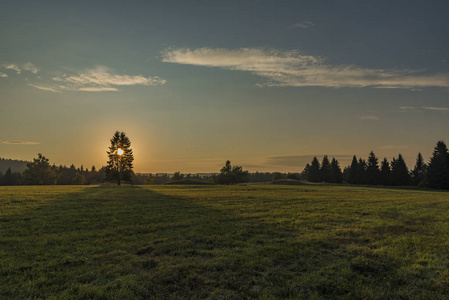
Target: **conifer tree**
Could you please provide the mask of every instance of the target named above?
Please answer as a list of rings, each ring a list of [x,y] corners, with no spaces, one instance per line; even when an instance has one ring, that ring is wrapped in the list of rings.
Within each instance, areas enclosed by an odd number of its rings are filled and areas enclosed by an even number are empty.
[[[3,178],[3,185],[10,186],[8,185],[13,185],[13,179],[12,175],[11,168],[9,167],[6,172]]]
[[[391,172],[390,165],[386,157],[381,163],[380,176],[380,184],[385,185],[391,185]]]
[[[134,159],[133,154],[131,147],[131,143],[129,139],[124,132],[116,131],[110,141],[109,151],[107,151],[108,157],[109,159],[107,163],[106,172],[107,179],[111,181],[117,180],[118,185],[120,185],[122,180],[129,181],[131,178],[132,173],[133,165],[132,163]]]
[[[307,164],[304,169],[301,173],[301,178],[302,178],[309,181],[309,176],[310,166],[311,168],[310,164]]]
[[[341,169],[339,165],[339,162],[334,158],[333,157],[331,164],[332,171],[333,173],[333,177],[334,181],[332,182],[338,183],[342,183],[343,181],[343,175]]]
[[[364,159],[360,158],[359,159],[357,167],[357,175],[358,181],[357,183],[361,184],[365,184],[366,182],[366,162]]]
[[[320,170],[321,176],[321,181],[328,182],[334,182],[333,175],[332,167],[331,166],[327,155],[326,154],[323,158]]]
[[[309,170],[308,176],[308,180],[312,182],[320,182],[321,180],[320,164],[317,158],[315,157],[314,157],[311,163]]]
[[[423,185],[423,183],[424,185],[426,164],[425,164],[422,156],[420,152],[418,154],[414,168],[411,172],[411,174],[412,184],[416,186]]]
[[[391,164],[392,184],[398,186],[403,186],[410,185],[410,177],[408,169],[404,160],[401,154],[399,154],[397,159],[393,158],[393,160]]]
[[[449,189],[449,156],[448,149],[446,145],[443,141],[438,141],[435,147],[427,169],[427,174],[426,178],[428,186],[434,188],[445,189]]]
[[[349,168],[348,173],[348,183],[355,184],[359,183],[358,180],[358,161],[355,155],[354,154],[351,165]]]
[[[368,184],[375,185],[379,184],[379,172],[378,159],[374,154],[372,150],[369,155],[366,170],[366,183]]]

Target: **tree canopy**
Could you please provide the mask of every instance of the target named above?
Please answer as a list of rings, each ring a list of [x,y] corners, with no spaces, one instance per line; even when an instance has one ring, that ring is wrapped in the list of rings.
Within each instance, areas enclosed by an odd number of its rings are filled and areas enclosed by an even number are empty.
[[[118,185],[120,185],[122,180],[127,181],[131,180],[134,159],[133,154],[131,147],[131,143],[129,139],[124,132],[116,131],[110,141],[109,151],[107,151],[108,158],[106,170],[106,175],[108,180],[113,181],[117,181]]]

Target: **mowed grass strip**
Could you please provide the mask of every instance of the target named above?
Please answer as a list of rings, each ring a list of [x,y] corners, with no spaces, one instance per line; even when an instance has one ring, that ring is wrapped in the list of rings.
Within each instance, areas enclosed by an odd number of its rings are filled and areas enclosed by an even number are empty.
[[[446,299],[449,291],[449,193],[443,192],[336,186],[285,186],[249,185],[245,186],[224,186],[72,187],[0,187],[0,298],[83,298],[87,299],[192,298],[371,298]]]

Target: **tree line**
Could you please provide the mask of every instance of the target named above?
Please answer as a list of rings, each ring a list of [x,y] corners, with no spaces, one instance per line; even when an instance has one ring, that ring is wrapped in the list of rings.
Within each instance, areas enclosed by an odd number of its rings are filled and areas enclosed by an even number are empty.
[[[334,157],[330,163],[327,156],[324,156],[321,165],[316,157],[307,165],[302,173],[302,178],[312,182],[320,182],[337,183],[346,182],[352,184],[381,185],[390,186],[417,186],[434,188],[439,189],[449,189],[449,152],[446,144],[442,141],[438,141],[435,147],[429,162],[425,163],[421,153],[418,153],[413,170],[409,170],[401,154],[389,161],[385,158],[380,162],[372,150],[367,159],[358,158],[354,155],[350,166],[346,167],[342,173],[338,162]]]
[[[38,156],[26,164],[25,172],[13,172],[10,166],[5,173],[0,172],[0,185],[84,185],[99,184],[116,179],[108,177],[106,165],[97,170],[95,166],[86,169],[83,165],[77,168],[73,165],[67,166],[63,165],[57,166],[55,164],[51,165],[49,159],[39,153]],[[300,179],[300,173],[262,172],[249,173],[243,170],[241,166],[232,166],[228,161],[218,174],[184,174],[180,172],[175,172],[174,174],[162,173],[155,174],[149,173],[138,173],[130,172],[126,174],[125,181],[134,185],[161,184],[183,180],[191,180],[222,184],[233,184],[247,182],[268,182],[280,179]]]
[[[226,162],[224,167],[218,173],[209,175],[187,174],[177,172],[172,175],[166,174],[135,174],[132,170],[132,151],[128,151],[130,143],[122,133],[117,132],[111,140],[112,145],[108,152],[109,158],[108,165],[97,170],[94,166],[89,169],[83,167],[50,165],[49,159],[39,153],[37,158],[27,164],[25,171],[21,172],[12,172],[10,166],[4,174],[0,171],[0,185],[50,185],[54,184],[63,185],[69,185],[98,184],[106,181],[123,180],[133,184],[162,184],[185,179],[209,182],[220,184],[233,184],[249,182],[266,182],[281,179],[301,179],[316,182],[341,183],[394,186],[406,186],[410,185],[442,189],[449,189],[449,152],[446,144],[442,141],[437,142],[429,162],[425,163],[421,153],[418,154],[414,168],[410,172],[401,154],[389,161],[385,157],[379,164],[379,159],[372,150],[367,159],[358,158],[354,155],[351,164],[342,171],[339,162],[334,158],[330,159],[325,155],[320,163],[316,157],[306,166],[301,174],[297,173],[263,172],[250,173],[239,166],[232,166],[230,161]],[[123,150],[122,154],[118,154],[118,150]]]

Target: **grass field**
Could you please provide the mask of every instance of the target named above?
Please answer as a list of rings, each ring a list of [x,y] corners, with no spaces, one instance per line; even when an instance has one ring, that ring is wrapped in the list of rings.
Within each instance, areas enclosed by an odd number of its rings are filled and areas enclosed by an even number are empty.
[[[440,299],[448,299],[449,291],[449,192],[441,192],[377,188],[309,185],[299,186],[248,185],[244,186],[194,186],[102,187],[62,186],[40,187],[0,187],[0,299],[46,298],[125,299],[148,298],[160,299],[187,298],[237,299],[242,298],[297,298]]]

